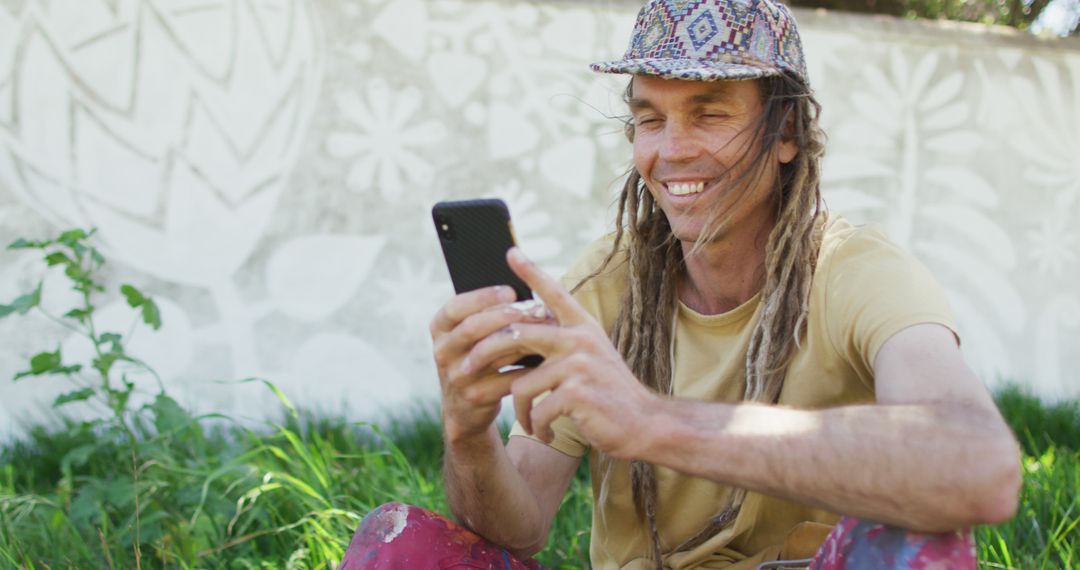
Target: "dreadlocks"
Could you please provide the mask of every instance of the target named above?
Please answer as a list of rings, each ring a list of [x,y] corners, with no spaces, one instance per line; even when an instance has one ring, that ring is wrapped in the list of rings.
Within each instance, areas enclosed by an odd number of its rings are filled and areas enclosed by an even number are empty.
[[[779,168],[773,199],[777,218],[766,245],[760,319],[753,330],[745,362],[745,401],[777,403],[787,368],[805,333],[809,293],[820,245],[825,216],[819,188],[821,158],[824,151],[824,134],[818,126],[820,107],[806,83],[790,74],[759,80],[764,111],[752,128],[755,135],[738,160],[737,176],[724,175],[731,188],[751,188],[769,168]],[[668,222],[635,168],[631,170],[619,198],[614,246],[600,267],[576,286],[575,290],[604,271],[625,242],[630,279],[613,325],[612,341],[637,378],[647,387],[663,395],[672,395],[672,324],[677,306],[676,286],[684,269],[683,251]],[[655,567],[662,568],[662,550],[656,521],[657,493],[654,465],[634,460],[629,466],[633,501],[648,530]],[[694,549],[734,521],[745,497],[745,490],[733,489],[725,504],[701,531],[677,547],[678,551]],[[730,209],[721,205],[708,214],[709,221],[692,251],[718,238]],[[606,501],[610,476],[617,464],[610,456],[600,455],[600,505]],[[780,166],[775,158],[779,142],[793,140],[799,150],[794,160]],[[626,135],[633,142],[635,125],[627,120]],[[626,89],[626,100],[632,95],[633,82]]]

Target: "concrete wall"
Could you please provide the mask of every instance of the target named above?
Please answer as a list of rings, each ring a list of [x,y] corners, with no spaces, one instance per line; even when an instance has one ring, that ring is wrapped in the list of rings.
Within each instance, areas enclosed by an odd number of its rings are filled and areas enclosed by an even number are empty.
[[[131,349],[156,366],[180,399],[201,409],[257,418],[276,406],[272,393],[255,384],[221,384],[222,380],[259,376],[271,379],[299,404],[358,417],[437,394],[426,323],[451,292],[427,212],[440,199],[498,195],[509,203],[523,247],[553,273],[612,224],[611,200],[630,156],[617,121],[625,79],[592,75],[586,63],[622,55],[637,2],[526,2],[451,0],[170,0],[0,0],[0,241],[51,235],[68,226],[98,226],[112,283],[132,282],[158,297],[166,325],[158,334],[136,326]],[[881,222],[893,238],[924,260],[946,287],[960,321],[966,357],[988,383],[1017,380],[1049,399],[1080,397],[1080,89],[1080,42],[1038,41],[1012,31],[799,11],[811,76],[824,107],[823,122],[831,137],[824,190],[831,208],[854,220]],[[70,359],[89,349],[43,318],[8,318],[0,322],[0,430],[41,415],[67,384],[59,377],[8,382],[34,352],[61,344]],[[0,303],[44,280],[46,307],[66,310],[73,299],[60,275],[42,272],[30,254],[4,252],[0,258]],[[103,327],[127,332],[133,320],[115,294],[99,303]]]

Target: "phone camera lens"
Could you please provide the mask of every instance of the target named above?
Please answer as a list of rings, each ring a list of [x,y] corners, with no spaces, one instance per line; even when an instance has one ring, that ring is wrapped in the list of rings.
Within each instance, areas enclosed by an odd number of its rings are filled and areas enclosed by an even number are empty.
[[[436,216],[435,220],[438,232],[441,238],[448,241],[452,241],[454,238],[454,234],[452,224],[447,216],[439,215],[441,216]]]

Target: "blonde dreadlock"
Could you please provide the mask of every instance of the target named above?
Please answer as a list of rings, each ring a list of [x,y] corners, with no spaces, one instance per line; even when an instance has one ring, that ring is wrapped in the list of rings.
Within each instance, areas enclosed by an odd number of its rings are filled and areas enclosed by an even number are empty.
[[[821,108],[804,82],[787,74],[760,80],[764,110],[755,128],[761,144],[747,147],[739,162],[750,161],[739,177],[726,183],[747,188],[764,173],[764,168],[774,168],[776,147],[782,139],[795,141],[799,152],[791,163],[780,166],[776,197],[776,223],[766,244],[764,285],[761,294],[761,315],[753,331],[746,356],[744,400],[776,404],[780,395],[786,370],[805,333],[809,293],[819,251],[825,218],[820,191],[820,164],[824,149],[824,134],[817,124]],[[672,396],[671,326],[677,305],[676,285],[683,268],[683,252],[666,218],[644,184],[639,171],[631,170],[619,199],[614,246],[600,267],[575,287],[574,291],[605,270],[626,239],[629,285],[621,301],[612,332],[612,341],[642,384],[662,395]],[[649,532],[652,559],[662,569],[662,548],[656,523],[657,493],[654,465],[634,460],[629,466],[633,501]],[[699,546],[735,520],[747,492],[734,488],[725,505],[702,530],[676,548],[679,552]],[[714,211],[694,250],[718,237],[726,211]],[[617,463],[607,455],[600,454],[600,504],[606,502],[610,476]],[[628,120],[626,128],[628,138],[633,141],[634,127]],[[625,95],[630,99],[632,81]]]

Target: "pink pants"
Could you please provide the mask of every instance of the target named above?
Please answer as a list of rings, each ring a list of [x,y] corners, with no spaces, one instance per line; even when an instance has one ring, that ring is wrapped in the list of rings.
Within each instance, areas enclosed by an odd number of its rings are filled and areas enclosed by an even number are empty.
[[[376,508],[360,524],[338,570],[406,570],[449,569],[538,570],[543,566],[532,560],[523,561],[513,557],[505,550],[439,515],[423,509],[397,503],[389,503]],[[848,570],[863,569],[886,570],[974,570],[976,566],[974,541],[969,531],[939,534],[915,533],[877,523],[844,517],[828,536],[808,568],[815,570]]]

